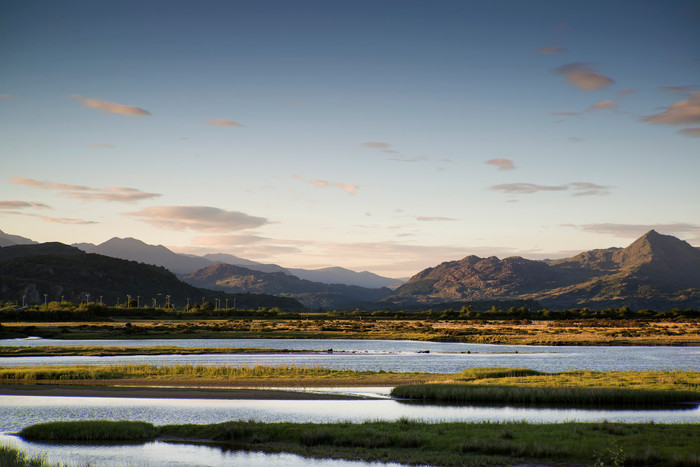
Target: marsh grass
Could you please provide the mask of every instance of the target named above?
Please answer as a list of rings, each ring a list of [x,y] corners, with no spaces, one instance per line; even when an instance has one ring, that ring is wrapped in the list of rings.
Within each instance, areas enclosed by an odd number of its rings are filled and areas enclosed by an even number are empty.
[[[47,441],[79,441],[83,442],[96,441],[108,442],[121,441],[143,441],[153,439],[158,431],[151,423],[131,421],[74,421],[66,422],[58,421],[32,425],[23,429],[20,434],[24,439],[39,439]]]
[[[492,367],[478,367],[476,368],[472,368],[466,369],[461,372],[461,377],[466,380],[470,380],[492,378],[521,377],[526,376],[540,375],[543,373],[527,368],[514,368]]]
[[[0,446],[0,466],[5,467],[61,467],[60,464],[55,464],[47,462],[46,460],[40,457],[29,457],[23,452],[15,448],[7,446]]]
[[[73,346],[69,347],[59,346],[0,346],[0,356],[6,357],[21,356],[72,356],[76,355],[87,356],[145,355],[164,355],[179,354],[183,355],[200,354],[251,354],[308,353],[314,352],[285,349],[234,348],[230,347],[186,347],[164,346],[142,347],[125,347]]]
[[[614,407],[637,408],[656,407],[674,403],[697,403],[700,399],[700,393],[685,391],[675,391],[609,388],[534,387],[454,384],[425,384],[421,385],[405,385],[394,388],[391,393],[394,397],[415,401],[454,404],[470,404],[481,405],[494,404],[534,406],[595,407]]]
[[[612,465],[613,459],[621,465],[667,465],[698,466],[697,430],[695,425],[677,424],[670,425],[654,424],[580,423],[546,424],[506,423],[425,423],[403,419],[393,422],[336,423],[330,424],[296,423],[269,423],[237,421],[207,425],[169,425],[156,427],[142,422],[99,422],[85,429],[85,425],[74,429],[72,425],[86,422],[63,422],[58,429],[51,423],[25,428],[19,435],[33,440],[71,441],[78,431],[86,436],[80,440],[96,442],[112,441],[125,434],[133,433],[131,441],[143,441],[143,433],[150,434],[152,439],[198,442],[218,442],[232,447],[272,452],[289,452],[319,458],[342,458],[445,466],[532,463],[591,465]],[[119,435],[110,434],[111,430],[118,431]]]

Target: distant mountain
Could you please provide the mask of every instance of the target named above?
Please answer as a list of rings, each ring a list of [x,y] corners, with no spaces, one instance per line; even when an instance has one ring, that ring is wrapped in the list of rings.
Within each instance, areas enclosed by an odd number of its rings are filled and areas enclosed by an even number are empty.
[[[614,248],[587,251],[573,257],[559,260],[533,261],[517,257],[503,259],[469,256],[461,260],[444,263],[418,273],[385,300],[397,303],[432,303],[455,300],[510,299],[533,299],[546,306],[563,308],[588,306],[596,308],[626,305],[635,308],[669,309],[675,307],[700,307],[700,250],[672,236],[662,235],[652,230],[625,248]]]
[[[287,274],[291,274],[289,270],[275,264],[265,264],[241,258],[228,254],[219,253],[215,254],[207,254],[202,257],[214,264],[228,264],[245,267],[251,269],[264,272],[281,272]]]
[[[215,298],[226,298],[226,294],[190,285],[182,282],[170,271],[162,267],[96,254],[90,254],[73,247],[58,243],[46,243],[33,245],[17,245],[0,248],[0,300],[22,300],[23,295],[30,304],[43,302],[45,293],[49,301],[63,299],[79,303],[90,295],[92,301],[99,300],[100,295],[105,304],[112,305],[119,299],[123,304],[128,294],[135,298],[140,297],[142,304],[150,304],[153,299],[162,304],[166,295],[170,295],[171,303],[181,307],[190,299],[194,301],[206,296],[211,302]],[[299,302],[289,298],[260,295],[228,296],[237,300],[237,306],[242,307],[248,306],[256,308],[263,306],[297,310],[303,308]]]
[[[285,274],[281,272],[269,273],[257,271],[239,266],[223,264],[217,264],[196,271],[183,277],[184,281],[195,286],[213,288],[231,293],[250,292],[270,294],[293,297],[308,307],[352,308],[363,306],[370,302],[375,302],[387,296],[392,292],[388,289],[375,289],[339,284],[325,284],[301,279],[293,275]]]
[[[367,271],[359,272],[340,267],[329,267],[314,270],[290,268],[287,270],[292,274],[302,279],[329,284],[339,284],[354,285],[369,288],[380,288],[384,287],[391,288],[396,288],[403,282],[402,280],[383,277]]]
[[[75,244],[74,246],[88,253],[95,253],[116,258],[146,263],[164,267],[173,272],[179,274],[184,274],[211,265],[211,262],[201,257],[184,255],[175,253],[161,245],[149,245],[137,239],[131,238],[119,238],[115,237],[103,243],[98,245],[86,243]]]
[[[99,245],[88,243],[79,243],[72,245],[88,253],[95,253],[118,258],[142,262],[164,267],[177,274],[188,274],[199,269],[216,264],[228,264],[268,273],[279,272],[289,275],[294,275],[299,278],[329,284],[337,284],[354,285],[371,288],[396,287],[401,284],[402,280],[383,277],[369,272],[357,272],[338,267],[334,267],[315,270],[297,269],[287,269],[275,264],[265,264],[222,253],[199,256],[175,253],[162,245],[151,245],[134,238],[119,238],[115,237]]]
[[[32,244],[36,244],[37,242],[27,238],[16,235],[7,234],[0,230],[0,247],[10,246],[15,245]]]

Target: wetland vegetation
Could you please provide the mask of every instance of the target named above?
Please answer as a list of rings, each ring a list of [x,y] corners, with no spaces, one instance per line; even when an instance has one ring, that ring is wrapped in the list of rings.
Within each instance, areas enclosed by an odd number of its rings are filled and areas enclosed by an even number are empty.
[[[700,466],[700,453],[694,440],[697,436],[696,426],[680,424],[567,423],[563,424],[493,423],[426,423],[403,419],[393,422],[371,421],[361,423],[265,423],[249,421],[236,421],[207,425],[170,425],[156,426],[142,422],[113,422],[103,421],[51,422],[26,427],[19,434],[29,440],[60,442],[143,442],[149,440],[219,444],[222,448],[294,453],[311,457],[451,466],[508,465],[530,463],[541,465],[661,465]]]

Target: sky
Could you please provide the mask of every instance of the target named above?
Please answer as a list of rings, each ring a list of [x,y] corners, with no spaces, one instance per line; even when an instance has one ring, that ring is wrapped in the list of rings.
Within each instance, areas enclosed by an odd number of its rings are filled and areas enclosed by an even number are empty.
[[[348,0],[115,1],[0,1],[0,230],[40,241],[101,243],[113,237],[132,237],[188,254],[227,253],[251,260],[303,268],[335,266],[405,278],[425,268],[470,255],[539,259],[567,257],[588,249],[625,246],[652,228],[700,247],[700,3],[694,1]]]

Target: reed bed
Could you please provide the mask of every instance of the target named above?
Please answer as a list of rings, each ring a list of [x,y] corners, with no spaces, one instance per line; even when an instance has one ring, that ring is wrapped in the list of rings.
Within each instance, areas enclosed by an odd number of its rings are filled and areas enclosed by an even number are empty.
[[[524,377],[529,376],[541,375],[542,373],[538,371],[526,368],[515,368],[493,367],[478,367],[476,368],[471,368],[463,370],[461,374],[462,379],[469,380],[492,378]]]
[[[453,404],[466,404],[485,405],[490,404],[505,405],[587,407],[643,408],[661,406],[674,403],[700,403],[700,393],[688,391],[675,391],[609,388],[533,387],[457,384],[423,384],[421,385],[406,385],[398,386],[391,391],[392,396],[413,401]]]
[[[537,464],[558,465],[655,465],[700,466],[700,449],[696,444],[697,430],[695,425],[675,424],[566,423],[560,424],[494,423],[425,423],[403,419],[393,422],[336,423],[328,424],[300,423],[268,423],[237,421],[207,425],[169,425],[156,427],[142,422],[92,422],[98,425],[86,425],[82,422],[47,423],[25,428],[20,435],[28,439],[73,442],[77,440],[96,442],[112,441],[116,439],[111,430],[127,435],[133,433],[132,441],[144,441],[143,433],[151,434],[149,439],[174,440],[181,442],[214,442],[237,449],[295,453],[310,457],[436,465],[440,466]]]
[[[361,377],[385,372],[342,370],[335,370],[319,367],[308,367],[300,365],[273,366],[259,365],[235,367],[231,366],[183,365],[160,366],[145,364],[128,364],[126,365],[94,366],[89,365],[46,367],[16,367],[0,368],[0,381],[24,382],[45,381],[80,380],[107,380],[137,377],[182,377],[224,379],[249,378],[280,378],[337,377],[342,376]]]

